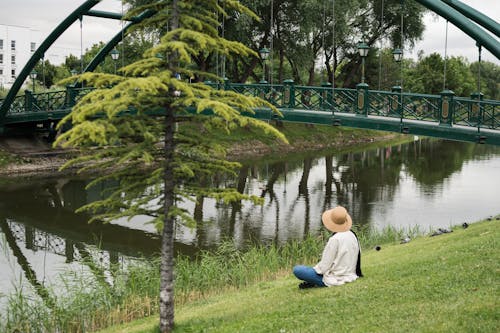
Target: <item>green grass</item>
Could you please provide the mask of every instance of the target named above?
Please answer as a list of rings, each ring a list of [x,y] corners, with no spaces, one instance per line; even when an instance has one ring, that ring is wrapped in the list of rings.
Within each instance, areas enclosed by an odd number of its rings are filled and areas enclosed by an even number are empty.
[[[226,290],[199,300],[182,304],[176,307],[176,332],[380,332],[498,332],[500,327],[499,296],[500,253],[498,247],[500,221],[495,220],[472,224],[467,229],[455,228],[453,233],[432,237],[419,237],[404,245],[393,241],[383,244],[381,251],[367,250],[363,252],[363,271],[366,276],[352,283],[337,287],[297,290],[298,281],[287,271],[280,277],[255,283],[238,290]],[[109,328],[101,333],[129,332],[156,332],[158,319],[154,316],[124,325]]]
[[[346,144],[353,144],[365,142],[369,142],[378,137],[389,136],[396,136],[395,134],[386,132],[364,129],[358,129],[346,127],[338,127],[323,125],[317,125],[293,123],[286,122],[277,127],[285,136],[291,145],[295,145],[298,148],[308,144],[310,145],[319,144],[333,146],[337,145],[342,146]],[[275,148],[278,142],[275,138],[265,135],[258,130],[246,128],[235,128],[229,134],[223,131],[215,131],[210,134],[214,139],[222,144],[227,148],[234,144],[239,144],[246,142],[255,142],[256,139],[266,145],[269,145]],[[197,133],[201,129],[195,125],[186,123],[182,124],[183,130],[189,133]],[[276,125],[274,121],[270,124]]]
[[[19,162],[20,159],[11,154],[4,151],[0,150],[0,168],[4,167],[12,163],[15,163]]]

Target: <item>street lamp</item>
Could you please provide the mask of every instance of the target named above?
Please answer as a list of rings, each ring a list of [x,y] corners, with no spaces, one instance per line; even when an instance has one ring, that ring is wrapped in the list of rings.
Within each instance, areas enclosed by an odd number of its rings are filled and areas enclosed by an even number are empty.
[[[114,62],[114,72],[116,75],[116,64],[120,54],[118,50],[115,47],[110,53],[111,57]]]
[[[78,74],[78,71],[74,69],[73,68],[70,72],[72,76],[74,76]]]
[[[362,61],[362,78],[361,83],[364,83],[365,79],[365,58],[368,54],[368,52],[370,48],[366,43],[362,42],[359,42],[357,46],[360,57],[361,55]]]
[[[392,53],[394,58],[395,62],[400,64],[400,79],[401,85],[399,86],[402,86],[402,67],[403,51],[399,48],[395,49],[394,49]]]
[[[32,80],[33,88],[33,93],[35,93],[35,81],[37,77],[37,73],[38,74],[36,70],[34,68],[30,73],[29,75]]]
[[[260,56],[263,61],[263,73],[261,83],[267,83],[267,81],[265,79],[265,65],[270,53],[270,50],[265,47],[259,50],[259,52]]]
[[[397,48],[398,49],[393,50],[392,55],[393,53],[394,60],[398,63],[402,61],[403,53],[401,49]]]

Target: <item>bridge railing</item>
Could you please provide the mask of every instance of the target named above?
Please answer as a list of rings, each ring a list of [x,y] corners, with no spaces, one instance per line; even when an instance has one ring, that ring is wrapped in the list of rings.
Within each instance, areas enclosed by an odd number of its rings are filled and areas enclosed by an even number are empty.
[[[424,121],[447,126],[458,125],[498,130],[500,123],[500,101],[490,100],[484,100],[478,96],[469,98],[461,97],[455,97],[452,92],[444,92],[440,95],[405,93],[398,91],[381,91],[362,89],[331,88],[329,84],[315,87],[294,85],[293,80],[285,80],[283,84],[253,84],[231,83],[227,81],[223,83],[205,82],[217,89],[231,90],[246,95],[262,97],[278,108],[329,112],[336,113],[349,113],[354,115],[382,117]],[[36,94],[26,91],[25,95],[16,97],[10,107],[7,116],[13,118],[24,115],[23,119],[29,119],[30,115],[38,115],[33,120],[39,120],[42,113],[51,113],[55,111],[70,112],[71,108],[86,94],[94,88],[89,87],[84,88],[68,86],[65,90],[40,93]]]
[[[456,97],[454,101],[454,118],[453,122],[454,124],[492,129],[498,129],[500,124],[500,102],[493,100],[470,99],[461,97]]]
[[[7,113],[7,117],[11,116],[13,117],[35,113],[59,111],[70,109],[86,94],[94,88],[81,88],[67,87],[67,90],[52,91],[40,93],[35,93],[35,94],[28,90],[25,91],[25,95],[16,96]],[[1,105],[2,100],[0,100]]]
[[[426,121],[435,122],[439,122],[439,113],[441,101],[440,96],[436,95],[428,95],[418,94],[404,93],[402,100],[403,118],[408,119]]]

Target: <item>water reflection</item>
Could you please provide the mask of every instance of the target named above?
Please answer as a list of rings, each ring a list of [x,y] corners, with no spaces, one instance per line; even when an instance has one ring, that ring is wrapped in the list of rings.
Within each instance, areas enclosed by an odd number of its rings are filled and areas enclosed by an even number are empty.
[[[500,147],[432,140],[419,140],[410,143],[356,152],[339,153],[335,151],[313,155],[295,155],[277,161],[265,160],[243,165],[237,177],[206,180],[224,186],[234,186],[242,193],[263,197],[264,204],[259,207],[244,201],[226,204],[202,197],[183,204],[193,215],[198,225],[194,228],[176,225],[175,248],[177,252],[192,254],[199,250],[214,247],[224,239],[231,239],[240,247],[249,242],[285,242],[291,239],[300,239],[309,233],[318,233],[322,228],[320,217],[324,210],[339,204],[348,208],[356,225],[370,225],[380,228],[388,225],[405,226],[444,227],[481,218],[498,213],[497,189],[500,185]],[[40,296],[44,297],[43,285],[59,268],[83,261],[97,263],[88,267],[89,272],[95,276],[110,276],[114,264],[123,264],[140,255],[149,256],[159,252],[159,237],[152,226],[145,224],[146,217],[136,217],[129,222],[120,220],[109,224],[87,223],[89,215],[73,213],[76,208],[101,198],[102,191],[114,184],[105,184],[100,188],[85,189],[89,179],[56,179],[30,180],[0,186],[0,223],[4,250],[0,257],[0,293],[10,289],[7,282],[22,274]]]

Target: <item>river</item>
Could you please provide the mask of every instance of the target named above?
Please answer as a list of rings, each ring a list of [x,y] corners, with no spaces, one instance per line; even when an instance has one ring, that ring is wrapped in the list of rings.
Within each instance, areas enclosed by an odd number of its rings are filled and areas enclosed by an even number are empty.
[[[335,150],[308,154],[292,154],[285,158],[263,159],[244,164],[237,178],[217,180],[222,185],[232,185],[242,192],[264,197],[264,205],[256,206],[246,202],[226,204],[205,198],[184,204],[199,224],[194,228],[176,225],[175,250],[191,256],[201,249],[212,249],[223,240],[232,240],[240,247],[250,242],[285,242],[292,239],[300,239],[309,233],[316,234],[322,230],[320,217],[323,210],[342,204],[349,210],[355,225],[372,227],[379,230],[389,226],[400,228],[418,228],[424,232],[494,216],[500,212],[500,147],[418,138],[408,143],[341,153]],[[158,254],[160,239],[153,226],[147,223],[147,217],[138,216],[129,221],[121,220],[106,224],[87,224],[88,216],[74,213],[75,208],[100,198],[103,188],[84,189],[91,179],[50,177],[42,179],[33,178],[14,182],[6,180],[0,182],[0,295],[10,293],[19,283],[32,285],[49,283],[55,280],[61,271],[80,267],[82,261],[90,261],[106,267],[113,263],[127,263],[143,256]]]

